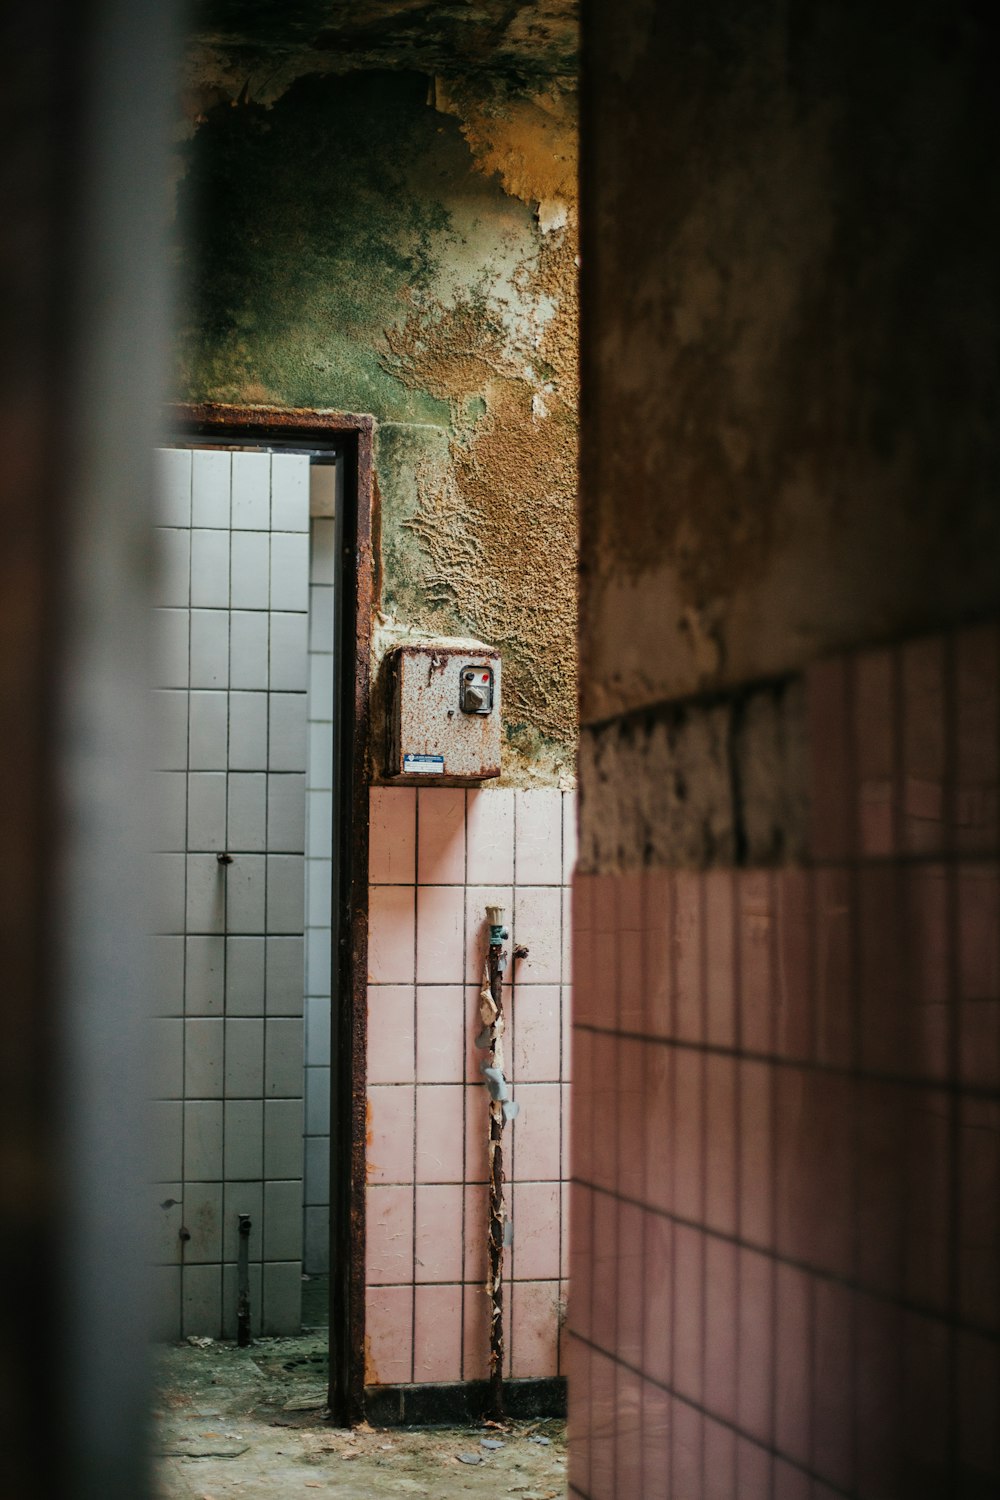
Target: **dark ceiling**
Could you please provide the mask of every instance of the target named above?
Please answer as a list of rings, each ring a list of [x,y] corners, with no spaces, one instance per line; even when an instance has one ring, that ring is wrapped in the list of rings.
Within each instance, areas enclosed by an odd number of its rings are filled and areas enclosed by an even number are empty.
[[[485,73],[531,82],[548,78],[569,80],[577,71],[577,0],[405,0],[238,0],[193,0],[193,48],[226,55],[248,69],[270,65],[285,68],[294,61],[303,69],[312,56],[317,71],[344,71],[354,68],[406,68],[449,76]]]

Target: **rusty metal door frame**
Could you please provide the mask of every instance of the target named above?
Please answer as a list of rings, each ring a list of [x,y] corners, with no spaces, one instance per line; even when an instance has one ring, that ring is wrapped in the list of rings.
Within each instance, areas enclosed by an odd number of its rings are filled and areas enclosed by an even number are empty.
[[[335,518],[338,566],[334,645],[335,677],[334,878],[332,930],[334,952],[331,1023],[329,1406],[333,1423],[350,1426],[364,1419],[366,1080],[368,904],[368,810],[370,718],[370,643],[375,590],[373,531],[377,521],[373,460],[374,419],[370,416],[306,410],[208,403],[168,407],[169,431],[182,437],[224,442],[302,441],[303,446],[336,444],[345,454],[344,501]]]

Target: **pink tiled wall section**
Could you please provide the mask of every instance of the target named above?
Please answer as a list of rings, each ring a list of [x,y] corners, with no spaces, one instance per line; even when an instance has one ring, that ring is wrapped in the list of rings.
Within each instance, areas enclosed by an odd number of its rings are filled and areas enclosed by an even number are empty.
[[[569,1350],[572,1494],[589,1500],[724,1497],[784,1499],[1000,1494],[1000,842],[998,836],[1000,637],[992,626],[819,664],[807,677],[813,778],[813,858],[806,869],[646,870],[621,877],[578,877],[574,890],[575,990]]]
[[[489,903],[505,905],[512,942],[530,950],[507,971],[507,1071],[522,1112],[505,1133],[506,1191],[515,1240],[506,1254],[507,1373],[514,1377],[552,1376],[563,1370],[568,1238],[570,951],[569,883],[575,859],[575,795],[557,790],[374,788],[371,793],[369,1014],[368,1019],[367,1378],[370,1383],[433,1382],[483,1378],[487,1372],[486,1229],[487,1096],[479,1073],[484,1054],[474,1047],[480,978],[488,940],[484,911]]]

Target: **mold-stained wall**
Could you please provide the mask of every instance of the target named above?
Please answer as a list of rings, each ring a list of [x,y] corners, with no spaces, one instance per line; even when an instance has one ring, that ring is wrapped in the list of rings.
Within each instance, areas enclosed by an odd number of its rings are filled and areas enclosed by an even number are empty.
[[[298,77],[267,102],[207,102],[184,148],[178,192],[179,255],[186,300],[178,339],[176,388],[179,398],[363,411],[378,418],[377,477],[381,500],[381,647],[414,631],[479,637],[504,652],[505,774],[510,782],[567,783],[572,776],[576,718],[575,607],[576,326],[575,127],[573,97],[557,86],[530,96],[495,85],[448,85],[414,72],[376,72]]]

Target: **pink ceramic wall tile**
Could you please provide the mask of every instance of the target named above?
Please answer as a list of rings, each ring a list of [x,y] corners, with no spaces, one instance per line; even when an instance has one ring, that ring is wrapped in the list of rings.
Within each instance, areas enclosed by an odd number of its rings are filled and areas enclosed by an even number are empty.
[[[476,885],[510,885],[514,878],[514,792],[508,789],[469,790],[467,804],[467,881]]]
[[[740,1017],[742,1047],[748,1051],[767,1055],[773,1050],[775,919],[775,906],[772,873],[765,870],[742,871],[737,877],[739,927]]]
[[[515,884],[546,885],[561,885],[563,881],[562,839],[563,835],[562,794],[558,789],[541,788],[515,791]]]
[[[958,980],[960,997],[965,1000],[1000,1000],[1000,880],[996,863],[989,861],[981,865],[965,864],[958,868]]]
[[[678,1049],[673,1059],[673,1110],[670,1136],[672,1147],[673,1206],[676,1213],[686,1220],[701,1220],[704,1208],[704,1181],[702,1165],[705,1124],[705,1055],[699,1052]]]
[[[568,1175],[564,1169],[563,1178],[560,1184],[560,1239],[559,1272],[561,1280],[568,1282],[570,1271],[570,1208],[571,1186]]]
[[[812,1316],[812,1293],[809,1275],[797,1268],[779,1264],[776,1271],[776,1296],[777,1322],[775,1344],[777,1358],[775,1376],[775,1438],[778,1448],[801,1464],[808,1464],[811,1440],[812,1373],[810,1355],[810,1335]]]
[[[467,985],[464,990],[464,1032],[463,1043],[465,1059],[465,1079],[467,1083],[482,1082],[482,1064],[488,1060],[488,1048],[476,1047],[476,1039],[481,1033],[483,1025],[480,1009],[481,986]],[[515,1035],[514,1012],[510,987],[504,986],[505,1029],[503,1041],[505,1062],[508,1077],[512,1077],[511,1060]]]
[[[853,1358],[854,1294],[848,1289],[821,1279],[814,1283],[813,1316],[813,1350],[812,1465],[816,1472],[847,1491],[854,1483],[854,1454],[851,1440],[855,1367]]]
[[[410,1284],[413,1280],[414,1265],[413,1248],[413,1192],[410,1186],[373,1186],[368,1187],[366,1195],[366,1280],[368,1284]]]
[[[845,859],[854,852],[855,786],[851,729],[849,667],[844,657],[813,663],[806,673],[806,688],[811,824],[811,853],[816,860]]]
[[[468,1085],[464,1090],[465,1143],[464,1158],[464,1180],[469,1183],[485,1183],[487,1179],[489,1117],[488,1113],[489,1097],[484,1084]],[[505,1131],[505,1161],[509,1161],[510,1138]]]
[[[642,918],[644,875],[641,871],[625,873],[620,877],[618,895],[620,925],[617,936],[617,1027],[625,1033],[640,1034],[644,1031],[646,1008],[644,965],[645,951]]]
[[[415,1290],[414,1329],[414,1380],[418,1382],[454,1381],[461,1378],[462,1360],[462,1286],[457,1285],[418,1286]]]
[[[859,1084],[852,1102],[863,1149],[858,1153],[853,1182],[853,1202],[847,1205],[857,1246],[855,1273],[866,1289],[898,1295],[905,1228],[905,1175],[898,1167],[905,1158],[906,1107],[902,1090],[879,1080],[867,1080]],[[815,1228],[796,1235],[806,1252],[801,1258],[810,1263],[825,1264],[825,1257],[814,1248]],[[779,1238],[785,1211],[782,1202],[784,1185],[779,1146]],[[783,1127],[784,1101],[779,1086],[777,1125],[779,1142]],[[805,1164],[798,1162],[800,1174]],[[833,1208],[843,1208],[843,1200]]]
[[[519,1181],[558,1180],[560,1161],[560,1089],[558,1084],[520,1084],[515,1094],[522,1110],[512,1126],[514,1134],[514,1174]]]
[[[945,642],[940,636],[907,643],[901,650],[903,769],[902,806],[902,846],[904,851],[914,853],[935,853],[943,851],[950,843],[950,831],[946,826],[946,818],[950,818],[950,787],[946,786],[948,751],[946,741],[948,731],[945,671]]]
[[[813,1029],[812,959],[813,947],[812,902],[812,873],[801,869],[790,868],[777,871],[774,877],[774,896],[776,931],[773,994],[775,1047],[778,1055],[791,1059],[810,1060],[814,1052]]]
[[[489,1219],[488,1208],[489,1200],[487,1183],[463,1186],[464,1210],[463,1278],[467,1282],[485,1281],[488,1261],[487,1234]]]
[[[414,1087],[404,1085],[373,1085],[368,1088],[368,1129],[367,1174],[370,1183],[412,1183],[413,1175]]]
[[[903,1310],[878,1298],[860,1295],[857,1300],[856,1346],[855,1355],[857,1370],[855,1413],[858,1493],[869,1495],[892,1494],[896,1486],[902,1442],[902,1402],[900,1355],[903,1333]]]
[[[561,1109],[562,1122],[561,1127],[561,1176],[564,1181],[569,1180],[571,1173],[572,1151],[572,1089],[570,1083],[562,1083],[560,1087]]]
[[[463,1274],[463,1187],[459,1184],[418,1184],[415,1191],[415,1237],[414,1244],[415,1278],[416,1282],[460,1282]]]
[[[537,887],[523,886],[516,889],[512,935],[513,942],[529,948],[528,957],[517,962],[516,975],[518,983],[538,982],[559,984],[561,976],[562,936],[561,932],[562,896],[559,887]]]
[[[504,909],[509,931],[513,917],[513,886],[470,886],[465,889],[465,943],[466,947],[465,978],[468,983],[478,985],[481,980],[489,946],[489,928],[486,921],[486,908],[496,904]],[[504,980],[509,981],[511,973],[509,967]],[[506,945],[509,952],[512,945],[509,941]]]
[[[592,1342],[613,1356],[617,1343],[617,1303],[618,1295],[616,1269],[618,1256],[618,1228],[619,1204],[611,1194],[601,1191],[594,1193],[592,1203],[592,1266],[590,1321]]]
[[[960,852],[996,851],[1000,837],[998,778],[1000,771],[1000,635],[995,624],[958,632],[954,645],[956,714],[955,735],[956,780],[955,797],[955,845]]]
[[[591,1371],[592,1355],[589,1347],[582,1339],[574,1337],[571,1330],[568,1341],[567,1359],[568,1371],[568,1437],[569,1441],[568,1474],[569,1492],[573,1498],[591,1494],[591,1448],[592,1434],[591,1411]]]
[[[556,1375],[558,1366],[559,1295],[558,1282],[516,1282],[513,1289],[510,1329],[512,1375],[516,1378],[544,1377]]]
[[[739,1329],[738,1336],[738,1396],[737,1421],[744,1431],[764,1443],[771,1443],[773,1434],[772,1369],[774,1298],[774,1261],[753,1251],[740,1250],[738,1273]]]
[[[670,1395],[648,1380],[643,1382],[642,1433],[642,1480],[638,1493],[646,1500],[670,1500],[670,1418],[672,1402]]]
[[[738,1131],[740,1236],[748,1242],[769,1246],[773,1239],[772,1090],[772,1069],[763,1063],[747,1060],[738,1063],[740,1112]]]
[[[674,876],[674,1026],[673,1035],[684,1040],[702,1040],[704,1025],[703,1007],[705,962],[702,904],[702,878],[699,872],[680,870]]]
[[[736,1177],[736,1151],[738,1108],[737,1081],[737,1066],[734,1058],[723,1055],[708,1055],[705,1060],[705,1223],[724,1234],[735,1234],[737,1226]]]
[[[732,1046],[735,1040],[736,1008],[734,958],[734,924],[735,884],[733,872],[728,870],[712,870],[705,873],[703,880],[705,932],[706,992],[706,1041],[715,1046]]]
[[[906,937],[903,929],[904,895],[903,872],[897,863],[861,867],[857,877],[859,952],[859,996],[861,1060],[873,1072],[906,1073],[912,1066],[910,1017],[913,1005],[906,986]]]
[[[700,1498],[703,1494],[701,1485],[704,1445],[704,1419],[701,1414],[682,1401],[674,1400],[672,1418],[673,1439],[670,1456],[671,1494],[675,1496],[685,1495]]]
[[[381,985],[368,987],[368,1070],[367,1075],[369,1084],[405,1083],[414,1081],[414,987],[410,985]]]
[[[775,1230],[778,1251],[834,1274],[847,1277],[853,1270],[853,1246],[855,1226],[853,1135],[844,1125],[859,1108],[858,1087],[840,1074],[810,1072],[790,1067],[776,1070],[773,1082],[774,1134],[777,1151]],[[889,1217],[885,1207],[870,1227],[874,1239]]]
[[[737,1488],[737,1473],[738,1463],[736,1434],[729,1428],[706,1416],[702,1430],[702,1493],[714,1500],[739,1500],[739,1492]],[[769,1495],[765,1500],[773,1500]]]
[[[572,1073],[572,1039],[574,1008],[572,986],[564,985],[561,991],[561,1076],[568,1083]]]
[[[570,1186],[570,1228],[569,1232],[570,1300],[571,1327],[583,1338],[589,1339],[591,1335],[591,1304],[593,1273],[593,1190],[575,1180]]]
[[[854,706],[853,749],[857,789],[858,847],[861,854],[868,857],[892,854],[897,846],[898,790],[895,783],[896,737],[895,708],[897,659],[895,651],[879,650],[860,653],[854,658],[853,693]]]
[[[513,1046],[511,1050],[515,1077],[518,1082],[533,1081],[541,1082],[558,1081],[560,1074],[561,1031],[560,992],[558,985],[525,985],[516,986],[511,1008],[516,1025]]]
[[[677,1223],[674,1229],[673,1251],[675,1286],[673,1313],[673,1356],[674,1386],[678,1393],[689,1400],[701,1404],[703,1397],[704,1348],[702,1320],[704,1237],[701,1231]]]
[[[570,933],[572,974],[588,985],[585,997],[586,1005],[597,1004],[594,995],[594,937],[592,927],[592,909],[594,889],[594,878],[578,874],[574,878],[571,894],[571,914]],[[591,1020],[591,1012],[582,1010],[578,1013],[581,1020]]]
[[[464,917],[465,904],[463,887],[453,886],[427,886],[417,888],[416,899],[417,925],[416,975],[419,984],[460,984],[463,978]]]
[[[673,872],[664,870],[648,870],[643,885],[643,919],[642,924],[644,959],[645,1016],[643,1030],[647,1035],[665,1037],[672,1035],[674,1023],[674,985],[675,963],[674,924],[674,889]]]
[[[672,1085],[675,1054],[661,1042],[646,1043],[645,1070],[646,1092],[645,1137],[643,1156],[645,1170],[643,1196],[646,1203],[665,1212],[671,1211],[673,1204],[673,1180],[671,1168],[672,1114]]]
[[[647,1301],[647,1311],[643,1358],[643,1367],[646,1374],[662,1385],[669,1385],[672,1379],[673,1365],[674,1269],[674,1223],[662,1215],[647,1211],[644,1216],[644,1261],[645,1269],[644,1290]]]
[[[773,1500],[814,1500],[815,1492],[808,1473],[777,1456],[774,1461],[774,1481]]]
[[[412,1327],[413,1287],[378,1287],[370,1287],[366,1295],[365,1334],[365,1379],[367,1384],[392,1384],[411,1381],[412,1377]]]
[[[412,788],[371,787],[369,795],[369,879],[372,884],[412,884],[415,879],[416,821],[416,791]]]
[[[638,1201],[642,1199],[644,1190],[644,1163],[646,1090],[645,1083],[645,1054],[648,1044],[631,1038],[621,1038],[617,1045],[617,1143],[617,1191],[624,1197]]]
[[[901,1351],[907,1457],[918,1471],[921,1464],[925,1472],[944,1471],[949,1440],[948,1419],[949,1399],[947,1393],[952,1333],[942,1321],[916,1312],[904,1315]]]
[[[595,1033],[593,1045],[593,1075],[589,1103],[593,1112],[591,1171],[593,1182],[611,1192],[617,1188],[617,1086],[618,1038],[613,1034]]]
[[[416,1181],[421,1182],[461,1182],[463,1178],[463,1089],[461,1085],[420,1084],[416,1090]]]
[[[568,791],[562,794],[562,833],[563,867],[562,877],[564,885],[569,885],[572,879],[578,857],[578,800],[576,791]]]
[[[466,859],[465,834],[465,812],[466,794],[463,788],[421,788],[418,792],[418,823],[417,878],[419,884],[464,884]]]
[[[411,886],[374,886],[369,890],[369,941],[368,950],[369,980],[373,983],[412,983],[415,976],[415,913],[414,890]]]
[[[489,1367],[489,1328],[490,1302],[482,1283],[465,1284],[463,1291],[463,1306],[464,1312],[462,1377],[465,1381],[486,1379]]]
[[[734,1494],[742,1500],[773,1500],[772,1475],[772,1455],[759,1445],[745,1438],[738,1437],[736,1441],[736,1470]],[[710,1436],[706,1434],[706,1447]]]
[[[568,887],[563,887],[561,899],[562,911],[561,915],[562,927],[561,976],[564,983],[570,982],[572,977],[572,955],[573,949],[572,926],[572,889]]]
[[[640,1494],[641,1470],[642,1381],[640,1376],[632,1370],[620,1366],[617,1372],[616,1411],[616,1494],[624,1496]]]
[[[707,1409],[731,1424],[736,1422],[736,1364],[738,1309],[737,1285],[738,1249],[732,1242],[706,1235],[704,1246],[705,1268],[704,1399]]]
[[[845,869],[830,868],[816,870],[814,881],[814,955],[812,967],[815,1003],[814,1028],[817,1061],[824,1064],[848,1066],[855,1054],[854,1020],[854,925],[855,877]]]
[[[416,991],[416,1018],[417,1034],[416,1057],[416,1076],[419,1083],[441,1082],[457,1084],[463,1082],[466,1022],[464,1002],[465,991],[461,985],[418,985]]]
[[[940,1204],[949,1201],[952,1183],[951,1108],[947,1095],[939,1090],[913,1090],[906,1102],[904,1126],[905,1151],[903,1176],[904,1220],[902,1282],[904,1294],[911,1302],[944,1313],[949,1304],[952,1225],[940,1212]],[[964,1143],[960,1138],[959,1157],[965,1158]]]
[[[618,1209],[617,1279],[616,1352],[620,1360],[636,1369],[642,1368],[644,1329],[646,1318],[646,1292],[644,1282],[644,1210],[633,1204],[621,1202]],[[657,1268],[650,1268],[653,1275]]]
[[[560,1267],[560,1184],[556,1182],[519,1182],[510,1186],[510,1212],[514,1225],[514,1241],[512,1259],[512,1273],[516,1280],[553,1280],[558,1278]]]

